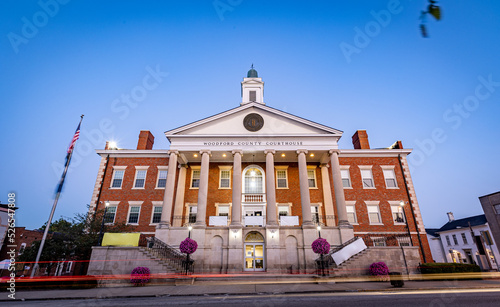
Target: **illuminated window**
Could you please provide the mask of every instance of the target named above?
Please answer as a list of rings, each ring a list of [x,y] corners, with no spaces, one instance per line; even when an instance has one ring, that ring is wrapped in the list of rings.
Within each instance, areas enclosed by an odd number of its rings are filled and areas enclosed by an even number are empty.
[[[276,172],[277,188],[280,189],[284,189],[288,188],[287,175],[287,169],[277,169]]]
[[[192,168],[191,186],[191,188],[199,188],[200,180],[200,167],[194,168],[193,166]]]
[[[308,180],[309,188],[316,188],[316,175],[315,168],[317,167],[314,167],[314,169],[309,169],[307,170]]]

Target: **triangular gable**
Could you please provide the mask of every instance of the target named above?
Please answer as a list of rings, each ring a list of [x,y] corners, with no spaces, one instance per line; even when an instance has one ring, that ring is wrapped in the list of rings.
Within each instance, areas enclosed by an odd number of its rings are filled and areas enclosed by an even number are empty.
[[[212,116],[165,132],[166,137],[185,136],[191,136],[242,135],[258,135],[262,136],[283,135],[319,135],[342,136],[342,131],[326,126],[317,123],[258,103],[249,103],[244,105]],[[243,124],[243,120],[247,115],[252,113],[258,113],[264,120],[264,125],[259,131],[253,132],[247,130]]]

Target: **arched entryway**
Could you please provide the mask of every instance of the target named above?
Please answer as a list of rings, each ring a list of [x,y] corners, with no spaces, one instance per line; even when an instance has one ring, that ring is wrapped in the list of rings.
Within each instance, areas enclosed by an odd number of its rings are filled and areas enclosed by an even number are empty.
[[[265,226],[266,199],[265,194],[265,174],[263,169],[257,165],[250,165],[243,170],[242,193],[242,209],[243,221],[245,226]]]
[[[244,249],[244,271],[265,271],[265,266],[264,243],[264,238],[261,233],[255,232],[249,232],[245,238]]]

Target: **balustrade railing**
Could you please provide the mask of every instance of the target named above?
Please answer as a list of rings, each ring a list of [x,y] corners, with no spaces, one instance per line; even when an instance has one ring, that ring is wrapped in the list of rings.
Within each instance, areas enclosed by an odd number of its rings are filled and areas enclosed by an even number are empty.
[[[148,248],[153,251],[156,255],[162,259],[167,261],[174,266],[179,270],[184,271],[191,273],[193,272],[194,265],[194,261],[191,259],[189,265],[186,264],[186,256],[182,254],[182,253],[171,246],[160,240],[155,237],[147,237],[148,243]]]
[[[242,202],[247,203],[265,203],[266,201],[265,194],[263,193],[243,193],[242,196]]]

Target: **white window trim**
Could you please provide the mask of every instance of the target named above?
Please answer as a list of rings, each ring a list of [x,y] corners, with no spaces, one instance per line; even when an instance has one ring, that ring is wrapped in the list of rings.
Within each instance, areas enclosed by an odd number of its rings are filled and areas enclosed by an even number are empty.
[[[388,201],[389,204],[391,208],[391,216],[394,225],[406,225],[406,218],[405,220],[406,215],[403,211],[405,209],[400,206],[400,201]],[[398,207],[398,211],[400,208],[402,213],[403,212],[403,222],[399,223],[397,223],[394,219],[392,208],[396,206]]]
[[[370,237],[373,243],[373,246],[376,247],[386,247],[387,245],[387,238],[385,237]],[[381,246],[377,246],[375,245],[375,241],[381,242],[385,245]]]
[[[355,222],[353,223],[350,224],[352,225],[359,225],[359,221],[357,217],[356,208],[356,201],[346,201],[346,206],[352,206],[354,209],[354,216]]]
[[[229,208],[228,217],[228,223],[232,222],[231,221],[232,214],[232,203],[215,203],[216,211],[216,216],[219,216],[219,207],[227,207]]]
[[[197,203],[185,203],[185,210],[184,223],[185,225],[189,224],[190,207],[197,207]]]
[[[163,207],[163,201],[152,201],[152,209],[151,213],[150,226],[157,225],[160,223],[153,223],[154,212],[154,208],[157,207]]]
[[[157,177],[155,187],[155,189],[165,189],[165,187],[158,187],[159,177],[160,171],[167,171],[167,177],[168,175],[168,166],[157,166],[158,169],[157,173]]]
[[[315,186],[313,187],[309,187],[309,189],[318,189],[318,185],[316,173],[317,166],[313,165],[307,165],[307,171],[311,170],[315,171],[313,172],[314,174],[314,182]],[[308,176],[308,181],[309,179],[309,174]]]
[[[231,169],[232,171],[232,166],[223,166],[219,165],[219,189],[224,189],[228,190],[232,189],[232,174]],[[229,171],[229,187],[223,187],[221,186],[222,176],[222,171]]]
[[[116,219],[117,212],[118,210],[118,206],[120,202],[121,201],[109,201],[108,204],[109,202],[108,208],[112,207],[116,207],[115,213],[113,218],[113,222],[111,223],[105,223],[105,225],[113,225],[115,223]],[[104,201],[103,203],[105,203]]]
[[[360,168],[360,173],[362,181],[361,182],[363,189],[376,189],[375,181],[374,179],[372,167],[374,167],[371,165],[358,165],[359,170]],[[361,170],[369,170],[371,173],[371,179],[373,183],[373,187],[364,187],[363,180],[363,178]]]
[[[284,206],[288,207],[288,211],[289,215],[287,216],[292,216],[292,208],[293,204],[291,203],[276,203],[276,207],[277,217],[279,221],[279,206],[286,207]]]
[[[367,207],[367,212],[369,220],[369,224],[372,225],[384,225],[383,223],[382,216],[380,210],[380,202],[378,201],[365,201],[365,203]],[[378,213],[380,222],[376,223],[372,223],[370,219],[370,214],[368,211],[368,206],[377,206]]]
[[[288,165],[281,165],[279,166],[275,166],[275,178],[276,182],[275,183],[276,189],[289,189],[288,184]],[[286,187],[278,187],[278,178],[277,174],[278,170],[283,170],[285,171],[285,175]]]
[[[128,212],[126,218],[126,225],[139,225],[141,212],[142,210],[142,205],[143,201],[129,201],[128,204],[129,202]],[[131,207],[136,207],[139,206],[139,212],[138,216],[137,223],[128,223],[130,215]]]
[[[124,180],[125,178],[125,173],[127,166],[113,166],[113,172],[111,180],[109,189],[122,189]],[[113,184],[115,176],[115,171],[117,171],[118,170],[123,170],[123,176],[122,181],[120,187],[113,187]]]
[[[349,187],[342,187],[345,189],[353,189],[352,184],[352,180],[350,174],[350,165],[340,165],[340,169],[341,171],[343,170],[347,170],[348,174],[348,177],[350,185]],[[343,179],[342,176],[341,179]]]
[[[190,189],[199,189],[199,187],[194,187],[192,186],[193,182],[193,172],[196,170],[200,171],[200,180],[201,178],[201,165],[198,165],[194,166],[190,166],[191,170],[190,186]]]
[[[135,174],[132,189],[145,189],[147,176],[147,171],[149,167],[150,166],[135,166]],[[144,179],[144,186],[142,187],[135,187],[137,178],[138,171],[142,171],[140,170],[145,170],[146,172]]]
[[[400,189],[399,185],[398,184],[395,170],[395,166],[393,165],[381,165],[380,167],[382,168],[386,189]],[[388,187],[387,185],[387,181],[385,175],[384,170],[392,170],[393,173],[396,186],[397,187]]]

